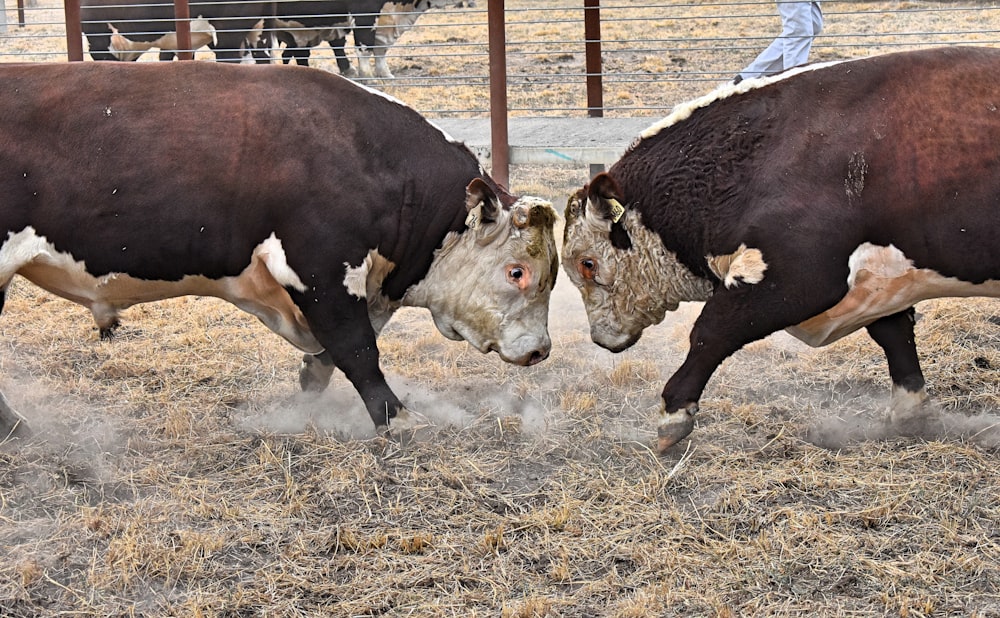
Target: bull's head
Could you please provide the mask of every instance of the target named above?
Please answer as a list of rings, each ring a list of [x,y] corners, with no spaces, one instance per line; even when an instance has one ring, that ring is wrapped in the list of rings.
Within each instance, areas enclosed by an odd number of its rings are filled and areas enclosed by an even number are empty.
[[[695,276],[665,248],[659,235],[645,226],[639,213],[625,205],[621,190],[610,175],[603,173],[596,176],[591,183],[570,197],[566,209],[562,264],[573,284],[581,291],[591,328],[591,338],[596,344],[618,353],[637,342],[645,328],[663,320],[667,311],[676,310],[681,300],[706,300],[711,292],[710,282]]]
[[[482,352],[497,351],[504,361],[522,365],[531,365],[546,359],[551,347],[547,326],[549,300],[558,269],[558,261],[553,226],[557,216],[551,204],[539,198],[523,196],[508,206],[502,205],[495,189],[483,179],[475,179],[467,187],[467,208],[466,229],[461,233],[450,233],[436,254],[426,278],[407,293],[406,303],[424,306],[430,309],[437,328],[448,338],[467,341]]]

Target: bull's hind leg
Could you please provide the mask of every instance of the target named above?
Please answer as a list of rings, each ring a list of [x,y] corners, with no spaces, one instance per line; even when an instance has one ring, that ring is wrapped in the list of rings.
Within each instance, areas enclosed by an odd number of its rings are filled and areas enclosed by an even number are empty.
[[[920,367],[914,336],[915,313],[912,306],[904,311],[881,318],[866,327],[870,337],[884,350],[892,382],[892,398],[890,406],[890,419],[894,425],[905,426],[924,417],[926,411],[924,404],[927,399],[924,377]]]
[[[301,390],[308,392],[321,392],[327,388],[335,369],[335,364],[331,355],[325,351],[319,354],[305,354],[300,368],[299,379]]]
[[[7,401],[2,392],[0,392],[0,442],[12,437],[25,436],[29,433],[25,419],[14,410]],[[5,303],[7,289],[6,284],[0,290],[0,312],[1,314]]]

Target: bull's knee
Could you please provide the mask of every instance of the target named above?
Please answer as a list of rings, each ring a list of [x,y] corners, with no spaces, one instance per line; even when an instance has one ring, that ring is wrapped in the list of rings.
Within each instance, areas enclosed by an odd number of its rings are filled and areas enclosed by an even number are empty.
[[[303,391],[310,392],[320,392],[326,389],[332,377],[335,367],[332,359],[328,353],[325,352],[317,355],[304,354],[300,370],[299,377],[300,386]]]

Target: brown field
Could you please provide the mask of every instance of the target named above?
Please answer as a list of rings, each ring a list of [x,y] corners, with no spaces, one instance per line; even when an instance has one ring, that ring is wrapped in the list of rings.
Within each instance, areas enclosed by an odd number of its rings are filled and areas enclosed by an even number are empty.
[[[38,433],[33,439],[0,444],[0,616],[494,616],[527,618],[549,616],[1000,616],[1000,482],[995,471],[1000,433],[1000,306],[996,300],[941,300],[919,304],[918,343],[935,409],[920,435],[898,436],[881,422],[890,382],[882,353],[861,333],[815,351],[780,333],[746,348],[722,365],[705,392],[698,425],[690,438],[660,457],[653,452],[655,411],[662,384],[681,361],[698,304],[685,305],[625,353],[612,355],[590,342],[581,300],[563,275],[552,300],[553,356],[538,366],[519,369],[440,336],[424,310],[404,309],[379,339],[384,368],[397,394],[436,423],[403,445],[377,438],[358,396],[340,373],[320,397],[297,392],[298,353],[249,316],[217,300],[191,297],[130,308],[114,341],[100,341],[88,312],[15,279],[0,320],[0,387]],[[566,194],[587,180],[584,169],[513,168],[512,188],[549,198],[561,208]],[[620,91],[634,100],[678,102],[680,90],[707,90],[714,81],[651,82]],[[715,82],[738,69],[754,52],[739,57],[687,55],[686,66],[711,72]],[[515,106],[577,103],[570,85],[527,89]],[[385,85],[419,109],[430,109],[441,91]],[[960,28],[933,11],[905,28],[934,32]],[[421,72],[461,70],[421,60]],[[817,59],[862,52],[818,49]],[[853,32],[862,26],[830,22],[827,30]],[[389,62],[402,77],[407,60],[399,56]],[[775,18],[760,23],[765,37],[777,27]]]

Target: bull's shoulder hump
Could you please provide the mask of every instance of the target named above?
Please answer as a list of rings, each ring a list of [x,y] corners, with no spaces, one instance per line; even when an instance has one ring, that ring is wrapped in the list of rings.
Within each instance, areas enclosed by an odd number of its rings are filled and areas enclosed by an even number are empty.
[[[738,85],[728,82],[699,97],[675,106],[667,116],[642,131],[636,141],[651,138],[667,128],[677,124],[687,119],[697,110],[708,106],[716,102],[785,80],[799,74],[817,70],[842,63],[855,61],[855,59],[832,61],[801,66],[776,75],[742,80]]]

